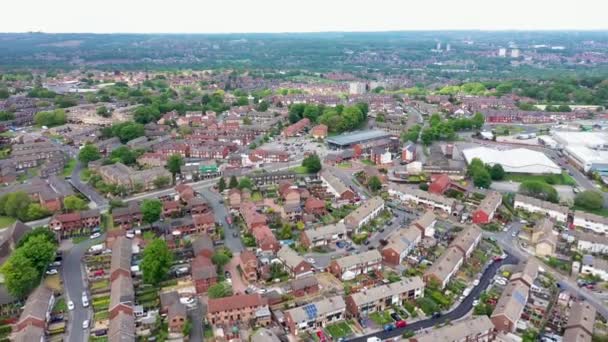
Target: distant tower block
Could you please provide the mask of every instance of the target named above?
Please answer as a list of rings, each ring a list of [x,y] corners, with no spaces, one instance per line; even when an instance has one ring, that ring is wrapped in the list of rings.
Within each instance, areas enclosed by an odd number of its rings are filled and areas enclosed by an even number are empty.
[[[451,51],[451,44],[447,44],[446,47],[446,51]]]
[[[436,50],[439,51],[441,50],[441,42],[438,42],[436,46]]]
[[[498,52],[498,56],[501,57],[506,57],[507,50],[505,49],[507,48],[499,48]]]
[[[512,49],[511,54],[511,58],[519,58],[520,54],[520,50],[518,49]]]

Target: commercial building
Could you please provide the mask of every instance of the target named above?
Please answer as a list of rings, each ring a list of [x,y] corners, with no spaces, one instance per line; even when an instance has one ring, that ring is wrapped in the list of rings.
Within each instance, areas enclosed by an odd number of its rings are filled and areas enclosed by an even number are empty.
[[[292,334],[297,335],[303,332],[312,331],[323,328],[329,324],[344,320],[345,314],[346,304],[341,296],[333,296],[335,297],[325,298],[300,307],[293,308],[284,312],[285,320],[287,326]]]
[[[580,169],[585,172],[598,172],[602,175],[608,175],[608,135],[604,132],[579,132],[559,131],[553,133],[553,137],[562,149],[563,153]]]
[[[344,280],[352,279],[361,274],[365,274],[372,271],[381,270],[382,266],[382,256],[378,250],[369,250],[369,251],[342,257],[332,261],[329,267],[329,271],[337,278]]]
[[[383,311],[388,309],[395,305],[402,305],[407,301],[418,299],[424,296],[424,283],[420,277],[416,276],[401,280],[397,282],[384,285],[378,286],[352,294],[346,297],[346,307],[347,311],[351,317],[359,317],[366,316],[374,312]]]
[[[493,165],[500,164],[506,172],[513,173],[544,174],[562,174],[562,169],[543,153],[528,149],[520,148],[508,150],[500,150],[484,147],[477,147],[464,150],[462,152],[467,163],[471,163],[474,158],[478,158],[485,164]]]
[[[327,138],[326,140],[329,147],[335,149],[342,149],[351,148],[358,144],[362,144],[389,138],[393,136],[391,134],[381,130],[369,130],[365,131],[360,131],[347,133],[340,135]]]

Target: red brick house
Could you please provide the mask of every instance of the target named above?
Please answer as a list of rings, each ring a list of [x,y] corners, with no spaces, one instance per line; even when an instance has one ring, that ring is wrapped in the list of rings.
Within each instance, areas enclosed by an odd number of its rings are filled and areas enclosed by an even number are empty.
[[[252,231],[255,228],[267,225],[267,220],[266,216],[262,214],[257,212],[257,206],[251,202],[243,202],[240,207],[240,212],[244,220],[248,230]]]
[[[168,328],[169,332],[176,333],[182,333],[185,324],[187,319],[187,310],[186,306],[179,301],[177,301],[170,305],[168,309]]]
[[[429,186],[428,191],[432,193],[438,194],[442,194],[449,188],[451,181],[448,175],[444,174],[440,174],[440,175],[433,176],[434,180],[432,182]]]
[[[216,266],[212,262],[210,258],[203,256],[199,255],[193,260],[191,264],[191,268],[192,278],[195,285],[196,291],[199,294],[207,292],[208,288],[213,285],[217,283],[217,277]]]
[[[76,235],[90,234],[93,228],[99,227],[101,223],[101,218],[99,210],[94,209],[92,210],[86,210],[73,213],[59,214],[54,215],[49,223],[49,227],[53,230],[59,238],[63,238]]]
[[[246,251],[241,252],[240,257],[239,255],[240,260],[239,264],[243,273],[243,275],[248,282],[254,282],[258,280],[258,260],[254,253],[248,250],[244,250]]]
[[[112,250],[110,270],[110,281],[114,281],[116,279],[120,276],[124,276],[131,277],[131,268],[132,246],[132,241],[126,237],[120,236],[114,242],[112,246]]]
[[[288,246],[284,245],[277,253],[277,258],[281,261],[292,278],[298,278],[313,274],[312,273],[312,265]]]
[[[254,236],[258,248],[265,252],[270,252],[274,253],[280,249],[280,245],[273,233],[268,226],[264,225],[262,226],[258,226],[252,230],[252,235]]]
[[[141,225],[143,217],[139,204],[132,202],[126,207],[121,207],[112,209],[112,216],[114,221],[114,225],[123,228],[128,229],[137,226]]]
[[[206,213],[197,215],[191,215],[197,232],[210,234],[215,231],[215,220],[214,215],[211,211]]]
[[[192,243],[192,247],[195,257],[199,256],[203,256],[209,258],[211,258],[214,253],[214,246],[213,242],[211,238],[208,234],[200,234]]]
[[[50,313],[55,301],[53,291],[49,288],[43,285],[41,285],[29,295],[22,312],[15,326],[15,332],[19,332],[30,326],[34,326],[45,330],[47,322],[50,318]]]
[[[306,201],[304,207],[306,213],[316,215],[323,216],[326,212],[325,202],[315,197],[310,196]]]
[[[311,133],[312,137],[315,139],[324,139],[327,137],[328,133],[328,127],[325,125],[323,123],[312,128]]]
[[[163,217],[174,217],[178,216],[181,212],[181,204],[177,201],[164,201],[163,204],[162,213]]]
[[[472,217],[473,223],[478,224],[482,224],[489,223],[493,218],[496,210],[502,203],[502,195],[497,192],[493,191],[488,193],[486,196],[481,202],[477,209],[473,212]]]

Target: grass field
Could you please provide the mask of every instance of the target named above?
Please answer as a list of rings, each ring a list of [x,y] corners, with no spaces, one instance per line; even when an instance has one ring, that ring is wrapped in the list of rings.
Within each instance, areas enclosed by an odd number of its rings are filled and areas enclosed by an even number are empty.
[[[347,169],[352,167],[352,164],[349,162],[343,162],[338,164],[337,163],[337,167],[341,168],[345,168]]]
[[[9,217],[5,216],[0,216],[0,228],[5,228],[7,227],[16,221],[16,219],[14,218]]]
[[[308,173],[308,171],[306,167],[302,166],[299,166],[295,167],[290,169],[290,170],[296,173],[300,174],[304,174]]]
[[[535,181],[539,181],[544,182],[551,185],[566,185],[575,186],[576,184],[575,180],[565,172],[560,175],[548,174],[541,174],[539,175],[527,174],[509,173],[505,175],[505,180],[509,180],[514,182]]]
[[[353,332],[349,324],[345,322],[340,322],[338,323],[330,325],[329,325],[324,329],[333,337],[331,338],[338,339],[349,335]]]
[[[70,159],[66,165],[64,167],[62,174],[65,178],[66,177],[70,176],[76,164],[76,160],[74,159]]]

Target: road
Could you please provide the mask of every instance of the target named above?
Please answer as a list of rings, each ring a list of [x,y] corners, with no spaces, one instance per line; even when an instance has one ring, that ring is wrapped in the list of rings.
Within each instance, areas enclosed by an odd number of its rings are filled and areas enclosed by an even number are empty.
[[[66,301],[71,300],[75,306],[74,310],[70,311],[66,336],[66,341],[80,342],[87,340],[88,335],[88,328],[86,331],[82,329],[82,322],[86,319],[90,319],[93,317],[91,307],[84,308],[82,305],[82,294],[87,288],[86,276],[84,273],[84,266],[82,262],[85,253],[89,247],[97,243],[100,243],[105,240],[105,233],[102,236],[94,240],[87,240],[79,244],[75,245],[68,251],[63,252],[63,261],[61,269],[61,273],[65,289]],[[89,303],[91,301],[89,295]]]
[[[229,248],[234,253],[239,253],[244,250],[239,234],[235,238],[232,233],[236,231],[235,227],[231,229],[226,221],[226,217],[230,214],[224,204],[220,203],[222,199],[221,195],[211,190],[210,187],[204,187],[197,190],[203,198],[205,198],[212,208],[216,221],[221,223],[225,233],[225,246]]]
[[[512,255],[508,255],[506,259],[499,262],[493,262],[485,271],[480,280],[479,285],[473,288],[471,292],[456,308],[449,312],[443,313],[441,317],[433,319],[432,318],[415,322],[404,328],[400,328],[389,331],[381,331],[347,340],[357,342],[365,342],[370,337],[374,336],[383,340],[400,336],[407,330],[411,330],[415,332],[421,329],[431,328],[438,324],[448,321],[454,321],[463,317],[472,309],[474,300],[478,299],[480,294],[487,289],[493,277],[502,265],[518,263],[518,258]]]

